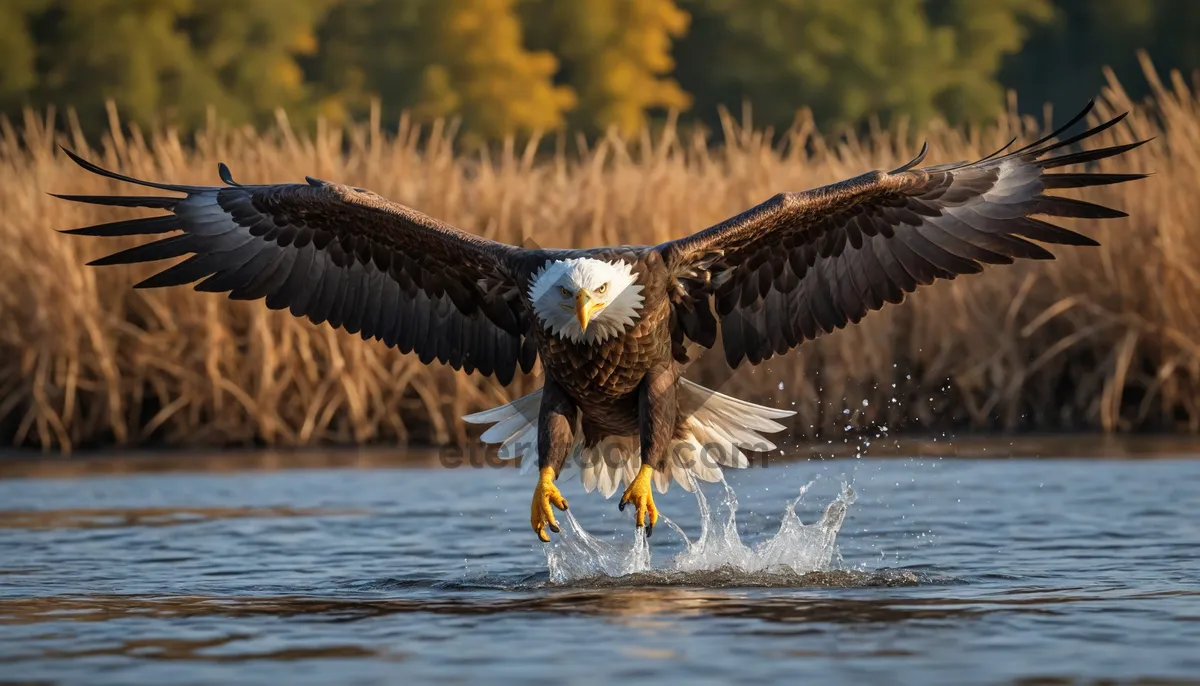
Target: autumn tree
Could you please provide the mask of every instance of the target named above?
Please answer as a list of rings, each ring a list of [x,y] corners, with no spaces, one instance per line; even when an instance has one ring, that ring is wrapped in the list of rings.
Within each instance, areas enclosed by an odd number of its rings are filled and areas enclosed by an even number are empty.
[[[513,0],[343,0],[332,12],[321,32],[322,54],[310,63],[310,71],[323,89],[324,110],[340,108],[351,115],[361,114],[372,98],[380,98],[389,118],[409,109],[424,120],[460,115],[468,135],[481,139],[494,139],[509,134],[557,128],[565,124],[565,113],[575,105],[574,92],[553,82],[560,63],[551,52],[530,50],[525,46],[523,29]]]
[[[429,61],[422,71],[416,112],[428,118],[459,114],[469,130],[485,137],[495,138],[509,133],[558,128],[564,124],[564,113],[575,105],[575,94],[568,88],[555,85],[552,79],[559,65],[553,54],[544,51],[530,52],[522,44],[522,29],[513,7],[513,0],[440,0],[430,5],[427,20],[422,22]]]
[[[688,14],[680,9],[673,0],[577,0],[570,2],[551,0],[534,0],[525,3],[523,16],[530,25],[536,43],[554,51],[565,62],[561,78],[572,86],[579,96],[579,104],[572,123],[584,129],[602,130],[612,125],[626,135],[635,134],[646,125],[647,113],[652,110],[686,109],[692,100],[670,76],[675,66],[671,51],[673,41],[685,35],[689,21]]]

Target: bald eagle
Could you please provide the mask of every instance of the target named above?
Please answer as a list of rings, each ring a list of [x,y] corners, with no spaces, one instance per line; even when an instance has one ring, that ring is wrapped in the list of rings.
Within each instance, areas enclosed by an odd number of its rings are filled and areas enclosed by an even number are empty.
[[[720,338],[728,366],[755,365],[902,299],[920,286],[1023,258],[1053,259],[1040,244],[1097,245],[1092,239],[1033,217],[1122,218],[1123,212],[1047,191],[1121,183],[1146,175],[1089,172],[1063,173],[1050,170],[1120,155],[1146,141],[1088,150],[1069,147],[1120,123],[1124,114],[1063,141],[1056,138],[1089,114],[1091,104],[1061,129],[1017,151],[1006,147],[981,160],[917,168],[926,153],[890,172],[874,171],[815,190],[779,194],[735,217],[687,237],[657,245],[566,249],[528,249],[472,235],[366,190],[309,178],[299,184],[241,185],[219,164],[220,187],[148,182],[105,170],[66,151],[86,171],[182,196],[57,195],[64,200],[110,206],[156,208],[170,213],[66,231],[91,237],[174,234],[91,262],[107,266],[188,257],[137,284],[140,289],[196,284],[194,289],[266,304],[385,344],[506,385],[540,359],[545,378],[541,390],[464,420],[491,425],[481,440],[500,444],[502,457],[535,458],[539,473],[531,505],[531,525],[542,542],[559,530],[552,507],[568,508],[555,482],[570,457],[579,468],[585,489],[610,496],[624,483],[620,506],[636,508],[636,524],[650,534],[658,517],[651,486],[664,493],[672,480],[691,490],[694,480],[717,481],[723,467],[746,467],[746,453],[775,448],[764,436],[785,428],[777,421],[793,414],[728,397],[681,378],[690,350],[713,347]]]

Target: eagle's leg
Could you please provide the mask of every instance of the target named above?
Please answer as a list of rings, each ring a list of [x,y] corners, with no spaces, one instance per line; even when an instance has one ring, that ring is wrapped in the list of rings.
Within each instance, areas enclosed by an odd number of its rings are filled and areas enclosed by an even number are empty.
[[[551,505],[565,511],[569,505],[553,482],[561,471],[573,442],[574,422],[577,412],[573,401],[554,381],[547,377],[543,387],[541,404],[539,413],[538,454],[539,476],[531,504],[531,524],[540,541],[549,542],[550,538],[545,529],[558,533],[559,529]]]
[[[647,536],[651,535],[658,518],[658,512],[652,498],[652,484],[654,471],[663,467],[668,457],[668,449],[675,430],[676,416],[676,395],[677,371],[672,367],[653,370],[643,379],[639,392],[639,426],[642,463],[638,473],[621,498],[619,507],[622,511],[628,503],[636,507],[636,527],[645,527]]]

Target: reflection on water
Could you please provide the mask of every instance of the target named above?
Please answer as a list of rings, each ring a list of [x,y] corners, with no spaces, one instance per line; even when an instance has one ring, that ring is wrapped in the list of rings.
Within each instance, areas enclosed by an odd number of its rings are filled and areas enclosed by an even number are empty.
[[[72,659],[108,656],[120,656],[145,660],[192,661],[227,663],[266,660],[286,662],[304,660],[341,658],[404,659],[401,654],[378,651],[354,645],[340,645],[302,648],[297,647],[261,652],[213,653],[212,649],[227,647],[253,637],[250,635],[233,634],[208,639],[170,639],[166,638],[127,640],[111,646],[83,649],[50,649],[37,656],[43,659]],[[18,661],[10,658],[9,662]]]
[[[477,616],[536,613],[606,617],[680,617],[747,618],[776,623],[890,623],[926,619],[950,619],[998,612],[1054,614],[1056,605],[1079,603],[1103,603],[1113,598],[1107,594],[1038,589],[1020,597],[975,598],[950,594],[933,597],[905,598],[770,597],[736,590],[661,586],[660,576],[591,582],[586,589],[566,589],[544,594],[515,593],[512,597],[475,598],[454,596],[416,600],[394,598],[354,599],[299,597],[180,597],[80,596],[0,600],[0,624],[31,624],[51,622],[104,622],[129,617],[172,619],[269,617],[343,623],[395,615],[422,614]],[[804,575],[803,583],[812,589],[916,586],[925,582],[919,574],[897,570],[867,574],[846,571],[814,572]],[[1135,594],[1132,599],[1200,598],[1199,590]],[[706,583],[705,575],[695,574],[692,583]],[[717,572],[711,578],[720,585],[724,576]]]
[[[177,622],[201,619],[253,620],[258,618],[297,620],[343,625],[402,615],[431,615],[471,617],[548,615],[555,617],[584,616],[620,623],[626,619],[738,619],[763,624],[759,631],[775,636],[810,632],[808,625],[898,625],[908,622],[949,622],[960,624],[993,614],[1059,616],[1070,612],[1063,606],[1076,604],[1100,606],[1118,597],[1110,594],[1072,592],[1068,589],[1018,589],[1015,597],[945,596],[897,598],[773,597],[726,590],[653,586],[662,578],[644,577],[589,583],[590,590],[566,590],[540,595],[521,594],[508,598],[475,599],[470,597],[410,600],[396,598],[352,599],[297,597],[165,597],[90,596],[17,599],[0,601],[0,624],[17,625],[112,622],[135,617]],[[212,653],[209,649],[252,639],[253,633],[233,633],[206,639],[149,638],[124,640],[101,648],[74,650],[47,648],[35,657],[57,658],[115,655],[158,660],[192,660],[222,662],[245,660],[293,660],[340,657],[403,657],[401,653],[348,645],[285,648],[266,652],[236,652]],[[911,586],[926,583],[919,574],[887,570],[870,574],[842,571],[804,574],[803,583],[813,588],[853,588]],[[1200,590],[1134,594],[1126,600],[1189,600],[1200,597]],[[723,572],[706,579],[701,573],[691,577],[694,584],[723,583]]]
[[[429,681],[757,681],[961,683],[965,682],[1073,683],[1104,678],[1146,683],[1187,683],[1200,669],[1200,460],[1156,462],[861,460],[783,465],[729,474],[731,490],[713,484],[698,498],[676,489],[657,500],[670,519],[649,541],[634,534],[629,514],[569,483],[563,488],[572,505],[562,536],[542,547],[527,529],[529,479],[512,470],[345,469],[251,472],[110,474],[103,477],[0,480],[0,680],[74,684],[253,683],[405,683]]]
[[[233,518],[274,517],[298,517],[341,514],[364,514],[360,511],[345,510],[300,509],[288,507],[255,508],[251,507],[229,508],[131,508],[115,509],[93,508],[53,510],[0,511],[0,528],[28,529],[95,528],[117,528],[137,526],[174,526],[205,521]]]

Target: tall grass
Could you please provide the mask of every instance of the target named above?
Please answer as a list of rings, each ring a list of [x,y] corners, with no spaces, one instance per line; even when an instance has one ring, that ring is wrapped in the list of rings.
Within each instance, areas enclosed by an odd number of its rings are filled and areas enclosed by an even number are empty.
[[[241,182],[275,182],[310,175],[364,186],[472,231],[500,240],[560,246],[659,242],[705,227],[785,189],[805,189],[909,159],[922,137],[900,127],[853,139],[823,137],[804,120],[773,146],[771,134],[726,117],[721,147],[673,127],[632,140],[609,137],[590,145],[568,137],[542,144],[558,153],[535,156],[535,146],[506,145],[499,154],[456,156],[447,127],[420,130],[406,121],[387,134],[378,120],[348,130],[321,126],[312,137],[294,133],[282,114],[274,130],[259,132],[213,124],[188,143],[171,131],[123,132],[114,115],[111,134],[93,148],[73,129],[58,131],[34,115],[0,133],[0,440],[51,450],[149,442],[182,445],[453,442],[469,438],[457,417],[537,387],[536,377],[502,390],[492,382],[421,364],[413,357],[249,303],[189,290],[135,291],[129,287],[151,268],[85,268],[84,263],[121,246],[59,235],[56,230],[112,220],[128,213],[58,201],[45,192],[110,193],[115,185],[81,171],[55,150],[65,143],[108,166],[142,177],[212,183],[217,159],[227,161]],[[1056,249],[1059,261],[992,268],[983,275],[943,283],[760,368],[740,370],[721,385],[726,393],[799,410],[794,426],[801,436],[841,431],[849,423],[925,428],[1155,430],[1200,432],[1200,102],[1179,77],[1161,85],[1151,73],[1154,101],[1135,106],[1112,78],[1095,116],[1133,110],[1126,123],[1104,134],[1099,146],[1155,136],[1154,142],[1104,165],[1107,169],[1154,171],[1151,180],[1092,190],[1083,197],[1130,212],[1131,219],[1072,226],[1102,241],[1101,249]],[[991,128],[966,131],[936,125],[927,132],[934,162],[983,156],[1015,134],[1027,139],[1044,130],[1044,122],[1007,115]],[[691,372],[699,381],[725,379],[721,354],[710,354]]]

